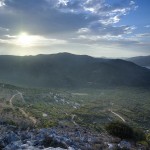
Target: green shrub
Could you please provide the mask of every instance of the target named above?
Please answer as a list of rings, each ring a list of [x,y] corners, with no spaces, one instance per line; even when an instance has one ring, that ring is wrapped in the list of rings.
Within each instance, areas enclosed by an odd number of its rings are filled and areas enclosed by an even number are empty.
[[[3,112],[6,113],[12,112],[14,110],[10,107],[5,107],[4,109],[3,107]]]
[[[150,134],[149,132],[146,136],[146,140],[150,145]]]
[[[57,122],[53,121],[45,120],[41,120],[39,126],[44,128],[48,128],[57,126]]]
[[[144,146],[147,147],[149,146],[147,142],[145,141],[140,141],[136,143],[142,145]]]
[[[140,129],[136,129],[132,130],[134,131],[133,139],[136,141],[145,141],[146,139],[145,133]]]
[[[129,139],[133,138],[133,129],[128,125],[122,122],[113,122],[111,123],[106,126],[106,131],[107,129],[108,133],[114,136],[116,136],[122,139]]]
[[[6,122],[7,124],[17,126],[16,122],[12,120],[6,120]]]
[[[122,139],[131,139],[135,141],[145,141],[146,139],[145,133],[140,129],[136,128],[137,129],[134,129],[127,124],[122,122],[112,122],[106,126],[106,131],[107,129],[108,133],[114,136],[116,136]]]

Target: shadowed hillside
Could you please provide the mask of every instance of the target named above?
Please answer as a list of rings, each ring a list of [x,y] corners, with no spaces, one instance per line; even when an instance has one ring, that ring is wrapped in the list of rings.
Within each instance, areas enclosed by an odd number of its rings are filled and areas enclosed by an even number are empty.
[[[150,56],[138,56],[140,57],[135,57],[129,58],[126,60],[133,62],[138,65],[148,67],[150,68]]]
[[[89,87],[96,87],[119,86],[150,86],[150,71],[133,63],[127,61],[116,59],[110,59],[94,58],[89,56],[81,55],[75,55],[67,53],[61,53],[57,54],[49,55],[25,56],[23,57],[17,56],[0,56],[0,78],[1,82],[5,83],[9,83],[17,85],[35,87],[57,87],[61,88],[66,87],[78,88]]]

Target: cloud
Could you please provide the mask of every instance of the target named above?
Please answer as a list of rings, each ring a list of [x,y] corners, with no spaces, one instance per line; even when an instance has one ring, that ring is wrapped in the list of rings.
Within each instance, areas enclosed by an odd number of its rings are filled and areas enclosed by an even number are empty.
[[[20,36],[22,35],[5,35],[4,37],[0,39],[0,43],[13,45],[25,47],[42,47],[46,46],[57,45],[65,44],[68,42],[65,40],[50,38],[49,38],[39,35],[27,35],[24,40],[26,40],[26,37],[27,39],[28,37],[28,41],[25,41],[25,44],[27,45],[24,45],[24,43],[22,44],[24,41],[23,42],[21,38],[21,42],[20,40]],[[28,42],[30,43],[27,43]]]
[[[99,20],[100,23],[104,25],[114,24],[119,22],[120,20],[121,19],[117,16],[112,16],[114,17],[109,17],[106,19],[107,18]]]
[[[57,5],[61,5],[66,6],[68,5],[69,0],[59,0],[57,4]]]
[[[135,5],[135,2],[134,1],[130,1],[130,5]]]
[[[90,31],[90,29],[88,28],[80,28],[77,32],[78,34],[89,33]]]
[[[7,28],[0,27],[0,31],[4,31],[8,32],[10,30]]]
[[[123,49],[134,46],[133,51],[139,46],[138,49],[145,41],[141,38],[146,38],[146,35],[135,35],[135,32],[138,32],[136,25],[132,25],[126,24],[126,21],[122,21],[131,11],[135,11],[138,7],[134,0],[111,0],[113,1],[105,0],[4,0],[0,0],[0,27],[1,25],[0,32],[0,45],[7,46],[5,45],[18,46],[16,42],[19,33],[24,31],[30,33],[30,38],[34,39],[31,47],[44,47],[44,49],[51,47],[56,50],[61,49],[65,50],[75,49],[74,46],[82,51],[88,49],[98,49],[98,47],[111,47],[113,52],[113,50],[119,48]]]
[[[145,25],[147,26],[143,26],[146,28],[150,28],[150,25]]]
[[[13,28],[11,29],[15,32],[20,29],[24,30],[28,30],[28,31],[33,33],[34,34],[36,33],[41,34],[67,32],[74,32],[75,30],[79,30],[82,28],[87,28],[91,24],[95,22],[99,22],[99,26],[104,25],[113,25],[119,22],[121,18],[121,16],[125,15],[130,12],[130,11],[135,9],[136,5],[137,4],[132,4],[132,6],[130,1],[122,3],[122,1],[114,4],[109,4],[104,0],[27,0],[5,0],[5,4],[6,6],[4,11],[3,14],[0,14],[0,18],[2,18],[2,22],[8,27]],[[8,11],[10,11],[9,15]]]
[[[150,37],[150,33],[142,33],[140,34],[136,34],[136,37],[140,38],[147,37],[145,38]]]
[[[109,35],[107,34],[114,36],[119,36],[117,35],[122,36],[123,36],[127,34],[131,34],[136,28],[135,26],[122,25],[120,26],[104,25],[100,23],[102,22],[96,21],[98,22],[94,22],[90,24],[88,28],[84,28],[87,30],[91,31],[90,33],[97,35]],[[83,32],[82,33],[83,35]]]
[[[5,5],[5,0],[0,0],[0,7],[6,6]]]

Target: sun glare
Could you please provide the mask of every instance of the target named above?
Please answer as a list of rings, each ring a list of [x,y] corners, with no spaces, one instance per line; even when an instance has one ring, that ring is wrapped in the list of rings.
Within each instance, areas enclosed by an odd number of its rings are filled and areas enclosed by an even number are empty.
[[[25,33],[20,33],[22,34],[18,35],[17,41],[17,45],[19,45],[23,47],[28,47],[32,46],[33,42],[33,40],[32,36],[31,36],[24,32]]]

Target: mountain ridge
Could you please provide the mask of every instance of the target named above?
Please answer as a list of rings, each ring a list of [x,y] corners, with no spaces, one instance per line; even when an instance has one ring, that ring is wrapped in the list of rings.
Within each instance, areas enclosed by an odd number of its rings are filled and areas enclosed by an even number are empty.
[[[125,60],[130,61],[136,64],[141,66],[145,66],[148,67],[149,66],[150,68],[150,55],[146,56],[142,56],[132,57]]]
[[[139,66],[131,62],[124,60],[119,59],[115,59],[95,58],[90,56],[84,55],[76,55],[68,53],[59,53],[57,54],[44,55],[30,56],[14,56],[8,55],[0,56],[0,78],[1,82],[22,86],[37,87],[63,87],[61,88],[67,87],[72,88],[70,87],[77,88],[94,87],[121,86],[150,86],[150,71],[147,69]]]

